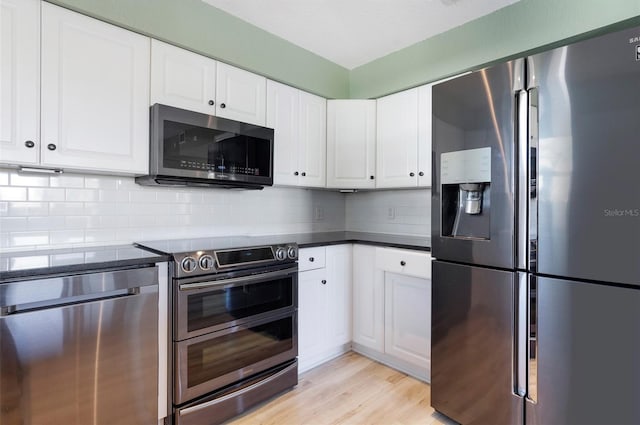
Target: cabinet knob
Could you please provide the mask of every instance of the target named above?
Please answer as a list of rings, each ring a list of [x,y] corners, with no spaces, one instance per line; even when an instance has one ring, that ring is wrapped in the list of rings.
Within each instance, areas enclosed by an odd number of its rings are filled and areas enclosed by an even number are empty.
[[[410,172],[409,176],[410,174],[410,177],[414,177],[415,175],[415,173],[414,172]]]
[[[215,102],[213,100],[209,100],[208,103],[209,105],[213,106]]]
[[[400,265],[403,266],[407,265],[406,264],[406,262],[404,261],[400,261]]]
[[[306,172],[302,172],[301,175],[302,176],[306,176]]]
[[[220,108],[224,109],[225,107],[226,109],[226,104],[225,103],[221,103],[220,106]]]
[[[314,257],[310,257],[309,260],[310,262],[314,262],[315,261]]]
[[[55,144],[51,143],[47,145],[47,148],[51,151],[52,151],[56,150],[57,146]]]
[[[371,180],[374,180],[374,176],[372,174],[370,177]]]
[[[25,146],[28,148],[32,148],[36,145],[35,144],[33,141],[29,140],[26,140],[28,141],[25,141]]]
[[[424,176],[424,172],[420,171],[422,172],[419,172],[419,176],[422,176],[420,177]]]
[[[323,279],[321,282],[323,285],[326,285],[327,281]]]
[[[297,172],[296,170],[294,173],[295,176],[298,176],[299,174],[298,170]]]

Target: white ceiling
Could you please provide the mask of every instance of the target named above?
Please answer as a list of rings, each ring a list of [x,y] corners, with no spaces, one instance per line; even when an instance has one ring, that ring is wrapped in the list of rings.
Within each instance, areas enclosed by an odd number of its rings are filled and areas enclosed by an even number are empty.
[[[351,69],[490,13],[520,0],[201,0],[211,5],[293,43],[346,68]]]

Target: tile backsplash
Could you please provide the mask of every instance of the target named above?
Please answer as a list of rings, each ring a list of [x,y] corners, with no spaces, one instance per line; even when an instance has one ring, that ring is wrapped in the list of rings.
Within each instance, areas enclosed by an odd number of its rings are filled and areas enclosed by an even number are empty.
[[[11,251],[37,249],[123,244],[136,241],[209,236],[278,234],[340,230],[345,230],[345,195],[336,192],[290,188],[268,187],[261,191],[148,187],[137,185],[132,177],[67,174],[52,176],[33,174],[20,174],[13,170],[0,169],[0,251]]]
[[[380,191],[358,192],[346,195],[346,228],[351,231],[358,231],[412,235],[419,236],[430,236],[431,230],[431,189],[409,189],[407,190],[386,190]]]

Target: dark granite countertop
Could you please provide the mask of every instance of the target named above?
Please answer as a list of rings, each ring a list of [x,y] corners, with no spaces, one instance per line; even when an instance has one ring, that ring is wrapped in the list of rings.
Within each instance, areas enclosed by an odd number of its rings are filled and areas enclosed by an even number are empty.
[[[327,232],[296,234],[278,236],[287,239],[297,242],[300,248],[347,243],[356,243],[418,250],[427,251],[431,251],[431,239],[428,237],[423,237],[377,233],[343,231],[339,232]]]
[[[118,246],[89,247],[4,253],[0,254],[0,283],[32,277],[36,277],[92,271],[156,263],[170,260],[170,256],[156,253],[131,245],[120,245]],[[300,248],[349,243],[357,243],[426,251],[430,251],[430,238],[413,236],[376,233],[341,231],[335,232],[322,232],[252,237],[250,243],[267,242],[275,244],[289,242],[297,242]]]
[[[9,252],[0,254],[0,283],[15,280],[20,280],[25,278],[93,271],[157,263],[170,260],[168,256],[158,254],[129,245],[120,245],[118,246],[88,247],[18,252]]]

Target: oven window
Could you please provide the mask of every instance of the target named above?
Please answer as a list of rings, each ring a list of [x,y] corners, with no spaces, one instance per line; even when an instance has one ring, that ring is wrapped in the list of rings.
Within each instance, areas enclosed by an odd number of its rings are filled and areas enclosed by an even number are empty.
[[[208,172],[213,172],[237,175],[247,175],[269,177],[271,156],[271,140],[258,138],[224,131],[165,120],[164,125],[163,167],[167,168]]]
[[[188,346],[187,351],[187,361],[188,387],[193,387],[224,375],[293,349],[293,317],[289,316],[282,319],[252,327]]]
[[[191,332],[255,315],[287,307],[293,306],[293,293],[294,277],[290,275],[274,280],[212,290],[189,295],[187,299],[188,310],[187,315],[187,331]]]

